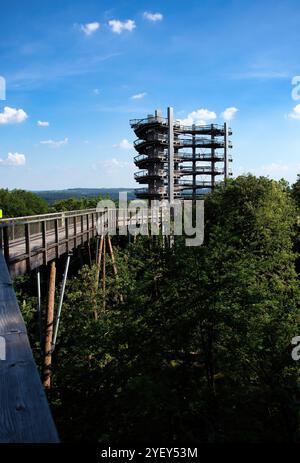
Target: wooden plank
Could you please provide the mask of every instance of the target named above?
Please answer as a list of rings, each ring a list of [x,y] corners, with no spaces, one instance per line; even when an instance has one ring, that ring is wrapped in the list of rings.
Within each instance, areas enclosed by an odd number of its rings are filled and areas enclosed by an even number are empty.
[[[0,360],[0,443],[50,443],[59,441],[57,433],[49,408],[47,401],[32,354],[24,322],[15,295],[12,284],[2,252],[0,252],[0,336],[5,339],[6,349],[6,360]]]

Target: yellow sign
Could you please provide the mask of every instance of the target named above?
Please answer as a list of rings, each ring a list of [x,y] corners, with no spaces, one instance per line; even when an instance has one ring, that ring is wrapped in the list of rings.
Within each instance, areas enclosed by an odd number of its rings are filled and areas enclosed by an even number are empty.
[[[0,211],[0,218],[3,218],[3,212],[1,208]]]

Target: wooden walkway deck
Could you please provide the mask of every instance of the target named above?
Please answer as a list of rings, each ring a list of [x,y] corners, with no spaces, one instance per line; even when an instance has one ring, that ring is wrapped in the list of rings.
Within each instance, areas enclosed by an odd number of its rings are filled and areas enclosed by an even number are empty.
[[[5,261],[2,253],[0,250],[0,335],[1,345],[0,368],[0,443],[53,443],[58,442],[58,437],[36,366],[31,351],[24,322],[19,308]]]

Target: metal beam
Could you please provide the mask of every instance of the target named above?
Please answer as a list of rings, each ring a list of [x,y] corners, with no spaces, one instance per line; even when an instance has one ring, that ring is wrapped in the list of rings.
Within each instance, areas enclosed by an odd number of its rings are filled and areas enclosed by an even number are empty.
[[[173,109],[172,107],[168,107],[168,192],[169,200],[170,204],[173,204],[174,200],[174,120]]]
[[[66,283],[67,280],[70,261],[71,254],[69,253],[67,257],[67,258],[64,275],[63,276],[62,288],[61,289],[59,304],[55,322],[54,333],[52,344],[52,351],[53,353],[56,345],[56,344],[58,332],[61,316],[63,302],[64,298]]]
[[[228,125],[226,121],[224,124],[224,180],[226,183],[228,176]]]
[[[40,346],[41,352],[43,348],[42,344],[43,342],[42,329],[42,313],[41,294],[41,281],[40,268],[37,268],[36,274],[37,282],[37,310],[38,318],[39,332]]]

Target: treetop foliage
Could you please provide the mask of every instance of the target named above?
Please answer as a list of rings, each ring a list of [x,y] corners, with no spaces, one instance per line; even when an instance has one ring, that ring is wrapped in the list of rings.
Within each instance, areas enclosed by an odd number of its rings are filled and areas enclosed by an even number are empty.
[[[298,256],[299,212],[294,188],[291,192],[284,183],[249,175],[239,177],[219,187],[205,198],[205,240],[203,246],[196,248],[184,247],[184,238],[176,237],[174,248],[169,249],[161,238],[138,237],[137,242],[115,248],[118,276],[116,280],[108,259],[105,294],[101,284],[95,293],[96,266],[85,267],[68,282],[58,343],[53,365],[53,388],[49,396],[62,439],[104,442],[219,442],[290,442],[299,440],[299,365],[291,358],[291,339],[300,333]],[[96,301],[98,320],[93,319],[93,310]],[[25,308],[30,327],[34,321]],[[103,311],[103,298],[107,304]]]

